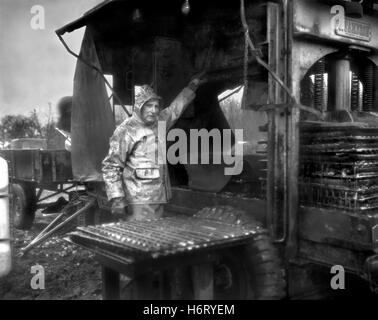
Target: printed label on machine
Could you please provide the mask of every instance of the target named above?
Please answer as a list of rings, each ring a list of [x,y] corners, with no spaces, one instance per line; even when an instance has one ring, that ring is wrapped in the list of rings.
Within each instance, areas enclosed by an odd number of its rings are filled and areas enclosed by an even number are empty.
[[[371,40],[372,29],[370,25],[370,24],[357,21],[353,19],[345,18],[345,23],[344,28],[340,25],[336,26],[336,30],[335,31],[337,35],[341,36],[355,39],[370,42]]]

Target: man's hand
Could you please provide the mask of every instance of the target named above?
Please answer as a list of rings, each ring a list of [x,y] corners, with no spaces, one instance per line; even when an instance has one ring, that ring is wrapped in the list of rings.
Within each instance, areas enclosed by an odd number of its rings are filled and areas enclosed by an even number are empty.
[[[115,198],[112,200],[111,211],[112,215],[117,218],[120,219],[124,219],[127,215],[127,206],[126,202],[124,198]]]
[[[188,86],[191,90],[195,92],[201,84],[202,84],[207,81],[206,80],[204,77],[205,76],[205,72],[200,72],[202,73],[195,74],[191,79],[190,84],[189,82]]]

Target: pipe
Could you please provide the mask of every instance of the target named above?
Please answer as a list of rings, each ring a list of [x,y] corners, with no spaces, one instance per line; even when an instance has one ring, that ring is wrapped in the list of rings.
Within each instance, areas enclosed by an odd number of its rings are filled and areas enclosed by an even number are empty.
[[[81,214],[90,208],[94,205],[96,201],[95,199],[91,199],[85,206],[76,212],[64,221],[46,233],[45,235],[41,236],[33,241],[28,245],[20,250],[20,252],[19,256],[21,257],[23,256],[29,251],[45,240],[55,232]]]

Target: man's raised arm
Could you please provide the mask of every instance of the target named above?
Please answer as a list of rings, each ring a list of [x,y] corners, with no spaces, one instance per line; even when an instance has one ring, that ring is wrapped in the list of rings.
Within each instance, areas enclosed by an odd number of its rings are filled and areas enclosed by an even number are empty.
[[[167,128],[169,128],[174,125],[174,124],[179,118],[185,110],[188,105],[193,101],[195,97],[195,93],[200,84],[204,82],[201,80],[203,73],[194,76],[188,85],[188,86],[183,89],[173,101],[169,106],[160,112],[160,119],[166,121],[167,125]]]

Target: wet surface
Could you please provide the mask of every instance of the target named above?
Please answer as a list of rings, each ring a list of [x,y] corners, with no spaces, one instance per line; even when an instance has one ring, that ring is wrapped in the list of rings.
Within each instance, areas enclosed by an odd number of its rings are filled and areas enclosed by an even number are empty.
[[[17,299],[27,300],[34,299],[50,300],[51,299],[75,299],[96,300],[101,299],[101,269],[91,253],[67,242],[60,237],[53,237],[31,251],[25,257],[18,257],[17,255],[22,247],[24,247],[56,217],[58,213],[48,214],[43,214],[40,208],[36,214],[35,222],[31,230],[27,231],[14,230],[14,252],[13,269],[9,275],[0,279],[0,300]],[[44,268],[45,278],[45,289],[32,289],[31,284],[32,279],[36,274],[31,272],[31,268],[38,264]]]
[[[14,230],[14,262],[12,272],[7,276],[0,279],[0,300],[98,300],[102,299],[101,290],[101,268],[90,252],[65,241],[60,237],[54,237],[37,247],[21,258],[17,256],[21,248],[25,246],[56,217],[58,213],[48,214],[43,214],[39,208],[36,215],[36,219],[32,229],[28,231]],[[326,294],[307,294],[296,298],[300,299],[330,300],[361,299],[377,299],[377,295],[373,295],[366,284],[352,277],[346,277],[345,290],[328,290]],[[32,278],[36,275],[31,272],[31,268],[38,264],[44,267],[45,275],[45,289],[32,289],[31,284]],[[326,273],[328,281],[330,277],[328,269]]]

